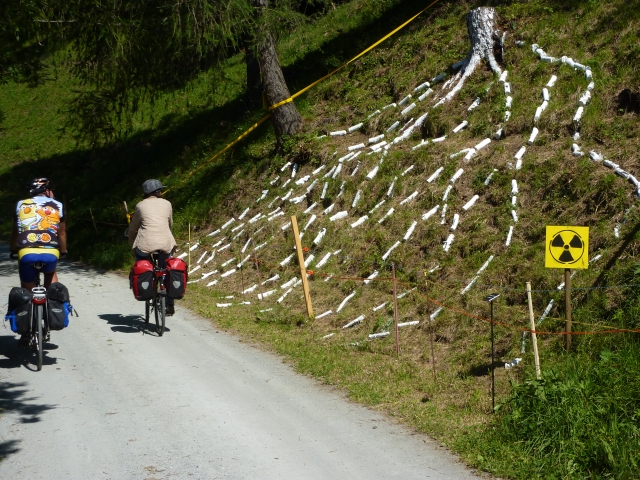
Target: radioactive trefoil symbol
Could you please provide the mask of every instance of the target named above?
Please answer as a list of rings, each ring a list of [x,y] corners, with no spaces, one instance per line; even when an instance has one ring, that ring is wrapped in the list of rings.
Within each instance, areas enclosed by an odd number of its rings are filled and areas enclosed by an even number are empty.
[[[580,260],[584,253],[585,249],[585,244],[579,234],[571,230],[563,230],[556,233],[550,242],[549,249],[551,255],[558,263],[567,264],[571,264]]]

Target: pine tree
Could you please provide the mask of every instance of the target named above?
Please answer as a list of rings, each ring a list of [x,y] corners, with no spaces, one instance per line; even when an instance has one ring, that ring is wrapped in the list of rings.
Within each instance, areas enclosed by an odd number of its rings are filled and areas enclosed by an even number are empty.
[[[154,0],[105,0],[98,2],[87,0],[8,0],[12,2],[27,2],[32,6],[31,21],[38,17],[39,30],[31,35],[32,39],[37,35],[53,47],[67,52],[70,72],[83,85],[69,108],[75,129],[92,144],[126,133],[131,127],[132,116],[143,101],[152,101],[164,92],[182,88],[204,71],[217,68],[223,60],[243,49],[247,52],[248,67],[252,65],[252,75],[247,77],[249,93],[255,98],[263,92],[269,106],[290,96],[275,50],[275,35],[305,18],[299,11],[306,3],[324,4],[327,0],[272,0],[272,5],[265,0],[177,0],[165,3]],[[277,138],[295,133],[303,122],[292,101],[272,111],[272,120]]]

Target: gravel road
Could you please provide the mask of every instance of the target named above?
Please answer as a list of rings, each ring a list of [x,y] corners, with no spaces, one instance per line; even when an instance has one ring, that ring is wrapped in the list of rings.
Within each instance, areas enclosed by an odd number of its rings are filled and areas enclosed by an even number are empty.
[[[125,278],[64,261],[59,267],[60,280],[70,288],[72,303],[80,313],[63,332],[53,332],[41,373],[34,370],[32,354],[17,347],[17,337],[7,328],[0,328],[0,411],[0,478],[11,479],[284,479],[388,479],[475,479],[476,475],[429,438],[394,424],[380,414],[348,401],[338,393],[292,371],[278,357],[239,342],[237,338],[217,330],[210,322],[182,309],[167,321],[168,330],[162,338],[143,330],[143,304],[134,300]],[[6,300],[10,287],[17,284],[17,264],[9,260],[7,246],[0,246],[0,295]]]

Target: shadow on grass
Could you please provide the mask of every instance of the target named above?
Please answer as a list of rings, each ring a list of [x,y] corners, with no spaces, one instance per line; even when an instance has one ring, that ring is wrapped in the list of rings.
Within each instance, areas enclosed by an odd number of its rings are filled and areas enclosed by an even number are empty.
[[[618,248],[613,254],[592,285],[592,288],[603,287],[605,282],[607,273],[612,269],[621,256],[627,249],[632,242],[636,241],[638,233],[640,232],[640,223],[637,223],[634,227],[625,237],[623,241]]]
[[[182,116],[172,113],[162,118],[155,128],[139,132],[120,142],[93,149],[81,149],[15,165],[0,176],[0,204],[4,212],[11,212],[17,200],[24,198],[26,181],[36,176],[45,176],[54,180],[56,197],[66,204],[70,252],[74,258],[104,268],[118,268],[131,263],[130,251],[124,236],[126,225],[123,207],[123,200],[129,200],[129,211],[141,196],[141,183],[148,178],[161,178],[172,190],[168,196],[177,212],[187,211],[191,224],[207,223],[209,211],[224,195],[235,188],[232,178],[242,169],[252,170],[271,161],[274,138],[271,125],[265,123],[239,144],[184,183],[180,183],[188,173],[204,163],[213,154],[262,117],[264,111],[248,111],[243,97],[236,97],[223,105]],[[316,80],[380,38],[385,33],[421,9],[408,2],[398,2],[381,17],[338,36],[284,69],[287,82],[292,93]],[[427,22],[452,2],[442,1],[417,21],[397,34],[393,41]],[[260,152],[252,155],[251,144],[265,145]],[[2,214],[5,235],[11,218]]]
[[[141,132],[121,143],[91,150],[79,150],[17,165],[0,176],[0,183],[3,187],[0,202],[5,212],[11,212],[15,201],[25,197],[24,184],[35,176],[45,176],[54,180],[56,197],[66,203],[69,249],[74,258],[107,268],[116,268],[131,263],[131,255],[124,233],[126,226],[122,201],[141,197],[141,183],[148,178],[161,178],[170,186],[175,186],[183,175],[208,158],[209,153],[203,144],[222,145],[234,135],[230,128],[219,128],[219,118],[226,118],[228,123],[235,125],[246,122],[238,99],[222,107],[173,122],[167,130]],[[176,212],[193,202],[201,203],[203,210],[228,187],[227,183],[234,173],[249,158],[231,151],[175,191],[170,198]],[[267,131],[265,126],[253,134],[253,141],[263,141]],[[92,215],[96,222],[94,229]]]
[[[490,362],[470,367],[466,372],[461,372],[461,377],[471,376],[478,377],[487,376],[491,374],[491,370],[492,366],[491,362]],[[493,369],[504,368],[504,362],[503,362],[497,360],[493,362]]]

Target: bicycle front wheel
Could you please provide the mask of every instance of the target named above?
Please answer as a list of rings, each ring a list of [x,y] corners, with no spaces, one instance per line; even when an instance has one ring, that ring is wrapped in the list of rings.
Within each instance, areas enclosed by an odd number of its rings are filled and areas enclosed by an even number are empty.
[[[165,328],[166,304],[166,297],[163,295],[159,295],[156,297],[155,316],[158,336],[162,336],[163,335]]]
[[[36,354],[37,370],[41,371],[43,363],[43,305],[37,305],[36,308],[36,335],[35,342]]]

